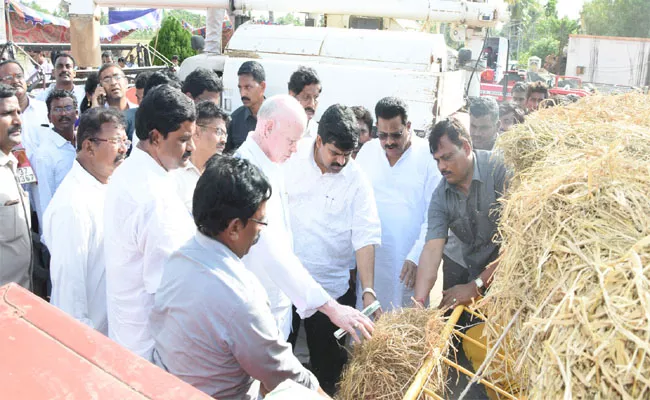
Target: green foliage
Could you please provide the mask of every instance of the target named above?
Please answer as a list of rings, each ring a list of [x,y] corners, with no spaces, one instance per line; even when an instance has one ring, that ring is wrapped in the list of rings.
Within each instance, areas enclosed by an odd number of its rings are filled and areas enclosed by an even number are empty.
[[[584,22],[586,33],[591,35],[650,38],[650,4],[648,0],[592,0],[584,5],[581,15]]]
[[[289,13],[284,16],[279,18],[275,18],[275,22],[278,24],[283,25],[287,25],[304,26],[304,20],[301,18],[295,16],[291,13]]]
[[[64,0],[61,0],[58,7],[54,12],[53,15],[64,19],[69,19],[69,3]]]
[[[201,28],[206,25],[206,17],[200,14],[194,13],[184,10],[179,10],[175,9],[165,11],[165,15],[171,17],[175,18],[179,21],[184,21],[191,25],[195,29]]]
[[[529,50],[530,56],[536,56],[540,58],[543,64],[545,58],[549,55],[554,54],[554,55],[558,54],[558,50],[560,43],[559,41],[551,37],[546,37],[541,39],[540,39],[533,43]]]
[[[37,5],[36,1],[32,0],[32,1],[23,3],[27,6],[35,10],[46,14],[50,14],[51,16],[52,12],[51,11],[44,8],[38,4]]]
[[[188,30],[184,29],[180,21],[170,16],[166,16],[163,20],[161,27],[156,37],[151,40],[150,45],[169,59],[174,55],[178,55],[180,63],[186,58],[195,55],[194,51],[191,47],[191,34]],[[153,65],[163,65],[162,60],[156,59]]]

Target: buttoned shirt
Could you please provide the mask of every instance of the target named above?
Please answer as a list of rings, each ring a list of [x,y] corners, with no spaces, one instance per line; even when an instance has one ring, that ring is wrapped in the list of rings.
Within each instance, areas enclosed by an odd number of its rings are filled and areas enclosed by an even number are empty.
[[[140,356],[150,360],[154,340],[149,332],[148,321],[154,296],[160,282],[163,266],[170,254],[193,236],[195,227],[189,213],[176,193],[174,183],[165,169],[143,150],[136,148],[129,157],[115,170],[107,187],[104,212],[104,240],[106,263],[107,311],[109,326],[109,337]]]
[[[378,138],[365,143],[355,160],[371,182],[381,222],[382,244],[376,249],[375,264],[375,290],[384,310],[402,307],[403,304],[410,304],[413,291],[405,287],[399,278],[404,263],[407,259],[417,265],[423,248],[426,234],[426,216],[432,193],[441,177],[429,149],[427,141],[412,134],[410,145],[395,164],[391,166]]]
[[[43,238],[51,254],[50,271],[52,283],[51,303],[76,319],[106,335],[108,334],[106,307],[105,261],[103,236],[105,186],[83,168],[79,162],[75,161],[72,168],[55,193],[44,215],[43,228]]]
[[[170,174],[176,185],[178,195],[181,199],[190,213],[192,212],[193,198],[194,191],[199,178],[200,178],[201,174],[197,167],[190,162],[189,161],[187,166],[171,171]]]
[[[261,232],[259,242],[250,249],[249,253],[242,260],[248,268],[255,273],[266,290],[270,300],[271,309],[281,331],[286,339],[289,335],[291,327],[291,303],[295,306],[300,317],[304,319],[314,314],[320,306],[324,305],[330,298],[326,291],[318,284],[301,263],[294,253],[286,191],[282,169],[280,165],[272,162],[251,136],[237,151],[237,156],[248,160],[262,170],[271,183],[272,195],[266,204],[266,214],[269,225]]]
[[[171,256],[165,266],[161,283],[155,297],[155,301],[150,320],[151,331],[155,339],[154,362],[169,372],[197,388],[219,399],[257,399],[258,388],[253,379],[261,381],[265,388],[271,390],[288,378],[314,390],[318,387],[318,382],[300,363],[292,353],[291,348],[280,334],[269,308],[266,292],[256,277],[231,250],[221,243],[197,232],[194,237]]]
[[[313,118],[308,121],[303,137],[303,139],[315,140],[316,137],[318,133],[318,127],[319,125],[317,121]]]
[[[55,131],[50,129],[41,138],[42,141],[30,160],[38,182],[34,189],[34,203],[41,228],[43,224],[43,216],[47,207],[58,187],[72,167],[76,157],[76,149],[72,144]]]
[[[254,131],[257,123],[257,118],[251,112],[249,108],[245,106],[241,106],[231,114],[231,121],[228,127],[228,134],[225,152],[229,152],[237,150],[247,139],[249,132]]]
[[[463,194],[455,185],[449,184],[446,180],[442,180],[433,193],[428,214],[428,225],[427,240],[446,238],[449,228],[460,240],[464,260],[469,270],[469,274],[472,279],[479,275],[490,262],[496,259],[498,255],[498,246],[493,239],[497,233],[497,229],[500,207],[498,200],[503,194],[510,176],[500,156],[490,151],[474,150],[472,180],[468,195]]]
[[[22,127],[21,132],[21,139],[22,145],[25,149],[28,158],[31,158],[36,150],[39,146],[43,135],[49,134],[50,129],[49,126],[48,111],[45,102],[32,98],[28,98],[29,102],[28,106],[21,114]]]
[[[7,154],[0,150],[0,286],[12,282],[16,283],[25,288],[30,289],[30,278],[31,237],[29,223],[30,208],[28,196],[16,180],[17,159],[11,153]]]
[[[350,159],[345,167],[338,173],[322,173],[314,158],[314,138],[300,144],[298,151],[283,167],[285,173],[295,253],[308,271],[332,298],[339,298],[349,290],[349,269],[355,265],[355,251],[369,245],[381,245],[381,227],[371,185],[354,160]]]

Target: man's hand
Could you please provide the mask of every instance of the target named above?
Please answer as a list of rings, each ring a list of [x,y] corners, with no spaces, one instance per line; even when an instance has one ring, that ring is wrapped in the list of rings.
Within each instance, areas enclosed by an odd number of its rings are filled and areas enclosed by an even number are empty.
[[[91,100],[91,107],[93,108],[98,107],[102,107],[105,105],[106,99],[106,93],[102,86],[98,85],[93,93]]]
[[[363,306],[364,310],[366,308],[377,300],[375,296],[372,294],[368,292],[367,292],[363,294],[362,299]],[[382,308],[378,308],[372,315],[376,318],[378,318],[382,313]]]
[[[330,299],[327,303],[319,308],[319,310],[328,316],[332,323],[348,332],[356,342],[360,343],[361,341],[356,331],[359,330],[366,339],[370,339],[374,328],[373,322],[359,311],[351,307],[339,304],[336,300]]]
[[[466,284],[462,284],[456,285],[445,291],[443,291],[443,297],[439,308],[444,309],[461,305],[468,305],[472,303],[475,298],[479,297],[479,294],[477,290],[476,283],[473,281]]]
[[[400,282],[403,282],[405,286],[409,289],[413,289],[416,280],[417,266],[416,264],[409,260],[405,260],[400,274]]]

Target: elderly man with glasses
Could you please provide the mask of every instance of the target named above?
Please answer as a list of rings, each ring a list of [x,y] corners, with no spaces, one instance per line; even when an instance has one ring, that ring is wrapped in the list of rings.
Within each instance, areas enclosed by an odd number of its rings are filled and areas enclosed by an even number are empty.
[[[78,320],[106,335],[108,331],[106,304],[106,295],[103,223],[104,200],[108,181],[115,169],[124,161],[130,142],[126,136],[124,119],[120,112],[112,108],[98,108],[89,110],[82,115],[77,134],[77,156],[70,171],[60,185],[47,208],[43,220],[43,235],[51,255],[50,267],[52,283],[51,303]]]
[[[215,154],[222,154],[225,149],[227,138],[227,127],[230,121],[230,117],[220,107],[210,100],[205,100],[196,104],[197,121],[196,122],[196,129],[193,137],[195,148],[190,157],[190,161],[185,167],[172,171],[171,174],[177,183],[179,195],[190,212],[192,211],[192,201],[195,188],[199,178],[205,169],[206,162]]]

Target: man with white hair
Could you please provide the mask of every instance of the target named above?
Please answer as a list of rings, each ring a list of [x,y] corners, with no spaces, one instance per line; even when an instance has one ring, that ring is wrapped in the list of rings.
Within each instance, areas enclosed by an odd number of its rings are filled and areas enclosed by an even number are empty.
[[[266,100],[258,112],[256,129],[247,138],[235,155],[250,161],[262,170],[271,183],[273,193],[266,206],[267,220],[258,222],[267,226],[259,241],[242,260],[246,266],[255,273],[268,293],[273,314],[285,339],[289,336],[291,326],[292,302],[300,317],[304,319],[319,311],[327,315],[334,324],[350,333],[355,340],[359,341],[357,330],[368,339],[373,329],[373,323],[361,313],[353,308],[339,304],[316,282],[294,254],[286,190],[281,165],[295,153],[297,144],[306,128],[307,118],[303,108],[297,100],[288,95],[277,95]]]

